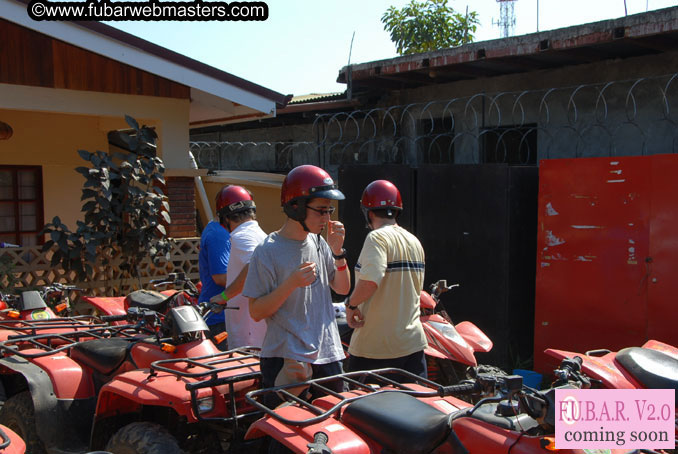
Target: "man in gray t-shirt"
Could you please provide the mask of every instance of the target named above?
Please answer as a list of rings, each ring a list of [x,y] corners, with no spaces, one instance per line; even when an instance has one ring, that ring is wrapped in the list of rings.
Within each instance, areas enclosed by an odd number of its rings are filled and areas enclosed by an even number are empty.
[[[345,197],[337,188],[330,176],[322,169],[308,164],[294,169],[286,176],[282,186],[281,200],[287,219],[280,230],[271,234],[254,250],[242,295],[249,298],[250,314],[254,320],[266,320],[267,328],[262,347],[261,369],[264,387],[278,386],[341,373],[341,361],[344,357],[336,324],[332,305],[330,288],[342,295],[350,291],[350,275],[345,259],[343,245],[345,233],[343,223],[329,220],[329,216],[334,210],[330,200],[341,200]],[[327,241],[319,235],[326,226],[328,230]]]

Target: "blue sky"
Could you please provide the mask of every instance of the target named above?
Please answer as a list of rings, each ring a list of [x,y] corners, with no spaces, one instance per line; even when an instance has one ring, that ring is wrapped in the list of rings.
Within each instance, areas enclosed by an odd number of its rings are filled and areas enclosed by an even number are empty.
[[[350,62],[355,63],[397,57],[396,49],[379,19],[389,6],[403,7],[410,0],[268,0],[270,18],[263,22],[108,22],[113,26],[165,47],[284,94],[324,93],[345,90],[345,85],[335,83],[339,69],[347,64],[352,34],[356,32]],[[514,4],[516,20],[515,35],[537,32],[537,1],[539,8],[539,27],[541,31],[624,16],[624,0],[517,0]],[[500,30],[494,23],[499,17],[499,4],[494,0],[449,0],[449,5],[463,13],[467,7],[478,12],[481,24],[476,35],[476,41],[500,38]],[[628,15],[678,5],[678,0],[626,0]]]

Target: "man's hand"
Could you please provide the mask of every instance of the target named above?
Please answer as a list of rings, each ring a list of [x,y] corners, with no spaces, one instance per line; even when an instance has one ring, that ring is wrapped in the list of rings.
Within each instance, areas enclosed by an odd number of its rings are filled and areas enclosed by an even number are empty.
[[[344,242],[345,236],[345,227],[341,222],[337,221],[331,221],[331,219],[328,223],[328,229],[327,242],[331,249],[334,254],[337,255],[341,254],[341,250]]]
[[[307,286],[311,284],[315,281],[317,273],[316,270],[316,264],[312,262],[305,262],[300,265],[299,269],[292,274],[288,279],[294,288]]]
[[[212,297],[212,299],[210,299],[208,308],[212,313],[213,314],[217,314],[222,312],[227,307],[225,303],[224,303],[222,299],[221,302],[214,302]]]
[[[213,304],[225,304],[225,302],[223,298],[221,293],[220,293],[210,298],[209,302]]]
[[[351,309],[347,307],[346,310],[346,317],[347,323],[352,329],[359,328],[365,325],[364,318],[359,308]]]

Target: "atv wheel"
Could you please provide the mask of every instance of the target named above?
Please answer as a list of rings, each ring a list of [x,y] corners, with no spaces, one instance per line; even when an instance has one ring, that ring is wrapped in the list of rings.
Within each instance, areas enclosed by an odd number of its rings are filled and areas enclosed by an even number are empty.
[[[107,444],[106,450],[114,454],[186,454],[180,448],[175,438],[163,427],[159,425],[147,422],[136,422],[125,426],[113,435]]]
[[[9,398],[0,411],[0,423],[8,427],[18,434],[26,442],[26,454],[46,454],[46,450],[42,442],[38,437],[35,421],[33,401],[30,392],[24,391]]]
[[[475,378],[477,374],[481,373],[484,374],[495,375],[500,376],[504,376],[509,375],[505,371],[498,367],[484,364],[480,364],[475,367],[468,367],[467,374],[468,378]]]

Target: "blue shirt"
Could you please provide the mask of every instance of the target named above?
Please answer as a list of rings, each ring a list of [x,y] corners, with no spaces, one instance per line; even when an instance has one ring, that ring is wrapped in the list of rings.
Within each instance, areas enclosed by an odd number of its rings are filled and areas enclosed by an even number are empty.
[[[199,302],[209,301],[211,297],[221,293],[225,287],[216,284],[212,278],[212,275],[221,274],[226,274],[230,255],[230,234],[218,221],[210,221],[203,231],[201,236],[199,258],[199,271],[202,287],[199,298]],[[209,326],[219,323],[224,323],[224,310],[221,313],[212,315],[206,322]]]

